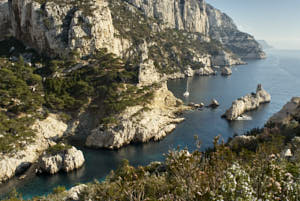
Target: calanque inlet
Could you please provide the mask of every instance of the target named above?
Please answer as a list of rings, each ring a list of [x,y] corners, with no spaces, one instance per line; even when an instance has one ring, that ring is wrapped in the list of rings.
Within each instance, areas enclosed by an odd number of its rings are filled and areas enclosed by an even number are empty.
[[[213,111],[221,108],[217,98],[208,103],[186,103],[177,97],[168,89],[167,82],[171,80],[207,76],[221,75],[226,79],[235,73],[233,66],[246,64],[248,60],[265,59],[266,55],[261,46],[252,35],[240,31],[229,16],[202,0],[105,0],[81,1],[4,0],[0,0],[0,184],[4,185],[10,180],[16,177],[21,180],[32,174],[41,175],[66,173],[80,169],[87,160],[81,150],[71,142],[76,142],[87,148],[115,150],[131,144],[162,140],[176,129],[177,125],[185,120],[185,112],[209,108]],[[262,129],[255,130],[245,135],[235,137],[223,144],[219,144],[217,137],[212,150],[190,152],[186,150],[169,151],[164,162],[153,162],[147,166],[135,168],[124,162],[123,166],[108,175],[106,181],[78,185],[67,191],[61,187],[55,188],[54,193],[37,198],[37,200],[228,200],[229,182],[234,174],[235,182],[243,182],[252,187],[236,187],[237,191],[243,193],[231,195],[242,200],[275,199],[299,200],[300,196],[299,171],[299,139],[300,123],[299,98],[294,97],[281,111],[273,116]],[[236,119],[243,118],[243,114],[261,107],[263,103],[271,103],[271,96],[259,82],[254,84],[258,86],[255,92],[234,100],[231,107],[223,113],[229,124]],[[249,179],[257,171],[257,181],[267,170],[263,169],[266,165],[273,165],[269,176],[260,182],[267,186],[258,194],[253,193],[259,191]],[[266,160],[261,169],[251,169],[250,158],[256,161]],[[6,200],[24,200],[21,196],[15,194]],[[273,178],[279,171],[281,175],[274,180]],[[267,145],[273,148],[265,151]],[[220,171],[214,170],[220,164]],[[226,178],[217,185],[220,178]],[[247,160],[242,157],[248,154]]]

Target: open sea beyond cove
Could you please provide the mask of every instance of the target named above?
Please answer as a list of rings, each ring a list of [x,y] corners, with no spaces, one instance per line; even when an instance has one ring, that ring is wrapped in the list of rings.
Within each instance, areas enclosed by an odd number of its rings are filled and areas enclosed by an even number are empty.
[[[187,99],[182,96],[186,89],[187,79],[173,80],[168,82],[168,86],[175,96],[181,99],[186,103],[192,102],[197,103],[203,102],[207,106],[214,97],[220,103],[220,107],[213,109],[205,108],[202,110],[188,111],[184,113],[185,121],[177,126],[175,130],[165,138],[158,142],[151,142],[144,144],[129,145],[119,150],[112,151],[108,150],[93,150],[84,148],[79,146],[78,148],[83,150],[86,160],[85,165],[80,169],[74,172],[68,174],[62,173],[52,176],[34,176],[23,180],[13,179],[0,187],[0,198],[9,191],[14,188],[26,198],[50,193],[54,187],[61,186],[69,188],[79,183],[91,182],[95,179],[100,180],[104,179],[107,174],[118,167],[123,159],[128,159],[132,165],[136,166],[141,165],[146,165],[153,161],[160,161],[164,160],[164,153],[171,149],[176,149],[178,146],[182,148],[187,147],[191,152],[196,148],[194,136],[198,135],[202,143],[201,149],[203,150],[211,146],[214,137],[220,134],[225,141],[235,134],[242,134],[254,128],[262,127],[271,115],[280,110],[284,104],[294,96],[300,96],[300,51],[296,50],[269,50],[267,53],[267,59],[261,60],[250,60],[247,65],[236,66],[232,68],[233,74],[228,77],[224,77],[219,74],[217,76],[188,78],[190,95]],[[264,89],[271,94],[272,98],[271,103],[263,105],[257,110],[247,113],[249,117],[248,120],[244,120],[229,122],[220,117],[230,106],[233,100],[255,91],[258,83],[261,83]]]

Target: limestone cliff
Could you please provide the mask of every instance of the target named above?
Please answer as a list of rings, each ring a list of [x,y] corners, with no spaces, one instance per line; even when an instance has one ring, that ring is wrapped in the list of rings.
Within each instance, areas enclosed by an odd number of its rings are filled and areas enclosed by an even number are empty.
[[[239,58],[261,58],[263,53],[257,43],[252,36],[240,32],[229,17],[207,4],[202,0],[181,1],[177,0],[148,1],[134,0],[128,0],[60,1],[46,1],[42,3],[32,0],[8,0],[8,10],[6,1],[2,0],[0,9],[6,11],[0,14],[0,19],[5,19],[0,24],[2,30],[11,30],[11,34],[29,46],[48,56],[64,56],[75,53],[84,56],[93,53],[96,49],[105,48],[131,63],[138,66],[147,66],[154,67],[161,73],[171,74],[184,71],[188,66],[197,69],[214,65],[233,65],[243,63]]]
[[[224,46],[243,59],[260,59],[266,56],[258,42],[254,38],[254,37],[249,34],[239,31],[237,27],[233,21],[229,16],[217,9],[208,4],[207,5],[207,13],[209,21],[210,26],[209,30],[209,34],[212,39],[220,41]]]
[[[146,142],[152,139],[155,140],[159,140],[164,137],[174,129],[178,123],[179,123],[185,119],[176,116],[185,109],[187,109],[179,99],[175,98],[173,94],[168,89],[165,82],[160,88],[155,91],[153,101],[145,106],[138,105],[132,107],[128,107],[125,111],[118,115],[117,119],[119,123],[108,128],[100,126],[92,131],[91,135],[87,138],[86,145],[90,147],[99,148],[107,148],[111,149],[118,148],[133,142]]]
[[[0,40],[4,38],[5,36],[9,34],[10,21],[9,14],[9,8],[7,0],[0,0]]]

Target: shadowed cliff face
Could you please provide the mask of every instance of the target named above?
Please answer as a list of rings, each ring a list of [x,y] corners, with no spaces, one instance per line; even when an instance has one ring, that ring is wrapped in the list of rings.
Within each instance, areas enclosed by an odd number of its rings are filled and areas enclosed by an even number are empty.
[[[0,0],[0,40],[8,34],[9,34],[10,21],[9,18],[9,9],[8,2],[5,0]]]

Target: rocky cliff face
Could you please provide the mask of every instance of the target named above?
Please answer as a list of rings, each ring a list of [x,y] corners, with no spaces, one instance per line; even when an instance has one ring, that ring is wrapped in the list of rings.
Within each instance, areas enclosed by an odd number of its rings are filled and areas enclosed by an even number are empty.
[[[202,34],[208,37],[209,25],[208,17],[206,13],[206,4],[204,0],[190,0],[188,1],[170,0],[150,1],[136,0],[123,0],[128,2],[136,7],[142,11],[146,16],[154,18],[162,22],[165,28],[169,28],[181,30],[185,30],[189,32],[197,32]]]
[[[103,48],[107,48],[112,52],[120,55],[123,48],[122,46],[129,46],[126,42],[114,37],[117,32],[114,28],[112,21],[110,9],[108,7],[108,2],[103,0],[92,1],[83,6],[81,6],[72,1],[68,2],[59,2],[51,1],[41,4],[32,0],[9,0],[10,16],[11,20],[12,34],[27,45],[35,48],[41,53],[45,53],[49,56],[64,55],[73,51],[77,51],[82,55],[88,55],[96,49]]]
[[[179,99],[175,98],[173,94],[167,89],[166,82],[154,93],[154,99],[146,107],[138,105],[139,106],[129,107],[117,117],[118,123],[115,125],[108,128],[101,126],[92,131],[92,134],[87,139],[86,144],[88,147],[101,148],[107,148],[112,149],[119,148],[132,142],[146,142],[152,139],[155,140],[159,140],[164,137],[174,129],[178,123],[184,120],[183,118],[177,117],[177,113],[187,109]]]
[[[111,52],[138,66],[143,65],[153,66],[161,72],[175,73],[179,71],[183,72],[187,65],[191,65],[195,68],[214,65],[233,65],[242,63],[240,59],[230,51],[244,58],[261,58],[263,53],[252,36],[240,32],[229,17],[207,4],[202,0],[192,0],[188,1],[172,0],[152,1],[130,0],[115,0],[74,1],[64,2],[48,1],[42,4],[32,0],[9,0],[8,7],[5,11],[9,10],[9,20],[3,20],[0,27],[11,27],[12,35],[19,39],[27,45],[36,49],[41,53],[45,53],[49,56],[65,56],[71,54],[78,53],[82,56],[91,54],[97,49],[106,48]],[[1,13],[0,19],[6,19],[7,12]],[[7,2],[2,0],[1,7],[7,7]],[[221,43],[213,44],[211,38]],[[189,40],[189,45],[182,47],[181,43],[187,45]],[[149,63],[148,59],[152,59],[153,63]],[[178,35],[178,31],[185,33]],[[147,58],[140,56],[147,54]],[[228,50],[224,49],[222,43]],[[5,28],[0,30],[9,30]]]
[[[269,119],[268,123],[283,124],[281,125],[287,124],[293,121],[294,120],[300,120],[300,97],[293,97],[279,112],[275,114]]]
[[[53,140],[57,138],[62,136],[67,129],[67,125],[59,120],[56,115],[50,114],[46,119],[41,121],[37,120],[34,124],[32,128],[36,130],[36,134],[35,141],[32,143],[27,144],[23,150],[8,154],[4,154],[0,153],[0,183],[5,181],[9,179],[15,175],[21,173],[28,168],[31,164],[37,160],[40,155],[42,151],[55,144]]]
[[[4,0],[0,0],[0,40],[1,40],[8,34],[9,34],[10,21],[9,14],[9,10],[8,1]]]
[[[262,50],[260,45],[254,38],[254,37],[246,33],[239,31],[237,27],[233,21],[229,16],[215,8],[207,4],[207,13],[210,25],[209,32],[210,37],[215,40],[220,41],[224,46],[243,59],[258,59],[265,58],[265,54]]]

